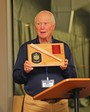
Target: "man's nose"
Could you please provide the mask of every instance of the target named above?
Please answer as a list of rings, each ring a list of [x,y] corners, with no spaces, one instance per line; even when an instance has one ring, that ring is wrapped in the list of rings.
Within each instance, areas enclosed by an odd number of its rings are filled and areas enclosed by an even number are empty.
[[[45,28],[45,25],[42,23],[40,27],[41,29]]]

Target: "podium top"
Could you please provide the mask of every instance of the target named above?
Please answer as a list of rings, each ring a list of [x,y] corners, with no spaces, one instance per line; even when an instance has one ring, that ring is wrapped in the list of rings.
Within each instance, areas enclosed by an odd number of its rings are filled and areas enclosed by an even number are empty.
[[[41,100],[44,99],[48,99],[61,98],[65,98],[69,99],[72,94],[72,90],[77,89],[75,88],[80,88],[79,97],[79,98],[86,97],[90,95],[90,78],[69,78],[67,79],[66,79],[60,82],[49,88],[38,94],[33,97],[35,99]]]

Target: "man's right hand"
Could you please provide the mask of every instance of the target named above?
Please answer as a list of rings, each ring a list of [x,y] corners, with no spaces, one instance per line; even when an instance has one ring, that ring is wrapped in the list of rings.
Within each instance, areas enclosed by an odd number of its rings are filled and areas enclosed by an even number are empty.
[[[33,68],[28,60],[27,59],[24,63],[24,70],[27,74],[28,73],[33,70]]]

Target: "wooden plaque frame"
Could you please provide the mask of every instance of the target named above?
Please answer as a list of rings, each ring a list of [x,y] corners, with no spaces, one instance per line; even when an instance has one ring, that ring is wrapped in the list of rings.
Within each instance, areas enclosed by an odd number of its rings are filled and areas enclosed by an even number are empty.
[[[58,66],[63,65],[65,57],[64,46],[64,44],[62,43],[51,43],[49,44],[29,44],[27,45],[28,55],[28,59],[33,67],[48,66]]]

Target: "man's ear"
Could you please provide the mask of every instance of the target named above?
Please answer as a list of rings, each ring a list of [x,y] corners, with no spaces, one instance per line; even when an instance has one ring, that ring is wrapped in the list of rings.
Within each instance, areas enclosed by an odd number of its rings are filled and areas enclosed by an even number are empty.
[[[53,31],[55,28],[55,23],[53,26]]]

